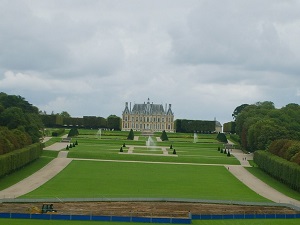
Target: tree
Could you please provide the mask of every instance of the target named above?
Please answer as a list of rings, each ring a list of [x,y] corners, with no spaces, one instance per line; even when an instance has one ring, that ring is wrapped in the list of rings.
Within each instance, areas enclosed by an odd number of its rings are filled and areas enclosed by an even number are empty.
[[[247,104],[243,104],[239,106],[235,108],[235,109],[232,114],[233,119],[236,120],[237,117],[239,113],[241,113],[243,109],[247,107],[248,106],[250,105]]]
[[[117,130],[121,130],[121,118],[115,115],[110,115],[107,119],[107,127],[110,129]]]
[[[63,117],[64,118],[70,118],[71,117],[69,113],[65,111],[62,111],[59,115]]]

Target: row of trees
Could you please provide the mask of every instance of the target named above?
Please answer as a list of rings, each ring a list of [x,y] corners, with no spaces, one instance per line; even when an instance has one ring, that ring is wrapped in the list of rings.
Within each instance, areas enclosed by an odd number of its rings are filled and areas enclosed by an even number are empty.
[[[263,170],[267,173],[281,182],[298,191],[300,191],[300,169],[299,165],[296,164],[288,161],[271,153],[267,151],[259,150],[261,151],[256,151],[254,154],[254,162]]]
[[[236,128],[235,126],[235,132],[239,135],[242,148],[248,151],[252,152],[259,149],[264,150],[269,146],[272,141],[280,139],[288,139],[293,140],[300,139],[300,106],[296,104],[289,104],[284,107],[280,109],[276,109],[273,102],[259,102],[252,105],[248,105],[244,104],[242,108],[239,112],[234,114]]]
[[[43,145],[39,143],[36,143],[25,147],[3,155],[0,155],[0,177],[4,176],[28,164],[36,159],[41,155]]]
[[[269,152],[282,158],[283,158],[288,161],[296,163],[299,165],[300,165],[300,141],[295,140],[279,139],[280,140],[273,141],[270,145],[268,149]]]
[[[53,114],[49,115],[45,114],[42,114],[41,116],[43,123],[46,127],[63,127],[61,126],[78,127],[92,129],[105,128],[117,130],[121,130],[121,118],[115,115],[111,115],[107,118],[92,116],[85,116],[81,118],[75,117],[67,117],[60,114]]]
[[[175,126],[176,132],[189,133],[197,132],[202,133],[211,133],[215,131],[216,127],[216,122],[214,121],[193,120],[178,119],[176,120],[175,121]]]
[[[29,103],[21,96],[10,95],[0,92],[0,125],[8,128],[9,129],[18,129],[24,132],[28,133],[31,138],[33,143],[38,142],[41,135],[40,130],[43,126],[41,119],[39,115],[37,107],[33,106]]]
[[[32,140],[28,133],[25,132],[18,129],[14,129],[10,130],[6,127],[0,127],[0,155],[1,155],[5,154],[32,144]]]

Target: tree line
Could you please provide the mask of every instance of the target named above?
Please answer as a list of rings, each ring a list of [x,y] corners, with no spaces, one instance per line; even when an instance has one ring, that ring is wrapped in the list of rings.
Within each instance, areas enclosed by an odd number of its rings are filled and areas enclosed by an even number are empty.
[[[253,152],[257,150],[264,150],[268,148],[272,141],[281,139],[298,140],[300,139],[300,105],[292,103],[285,106],[279,109],[275,108],[274,103],[267,101],[265,102],[258,102],[254,104],[250,105],[244,104],[240,111],[235,110],[233,115],[235,119],[235,130],[236,134],[240,137],[240,143],[242,148],[248,151]]]

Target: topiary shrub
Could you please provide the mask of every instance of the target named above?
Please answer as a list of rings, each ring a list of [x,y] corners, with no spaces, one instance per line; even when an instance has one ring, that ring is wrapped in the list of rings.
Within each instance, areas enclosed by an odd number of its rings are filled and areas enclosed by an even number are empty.
[[[170,149],[173,149],[172,143],[170,146]]]
[[[223,133],[218,133],[217,138],[217,140],[221,142],[228,143],[228,141],[225,134]]]
[[[223,149],[222,150],[221,148],[220,153],[223,153]]]
[[[120,150],[120,152],[123,152],[123,147],[121,147]]]
[[[173,153],[174,154],[176,154],[176,150],[174,148]]]
[[[126,147],[125,143],[123,143],[123,147]]]
[[[79,135],[78,129],[76,128],[71,128],[71,130],[69,132],[68,137],[73,137]]]
[[[76,139],[75,145],[78,145],[78,141]]]
[[[220,151],[220,147],[218,147],[218,151]]]
[[[227,156],[230,157],[231,156],[230,151],[228,151]]]
[[[69,146],[67,144],[66,150],[69,150]]]
[[[134,133],[132,129],[131,129],[128,135],[127,140],[134,140]]]
[[[161,133],[160,139],[163,141],[168,141],[168,137],[165,130],[163,130],[162,135]]]

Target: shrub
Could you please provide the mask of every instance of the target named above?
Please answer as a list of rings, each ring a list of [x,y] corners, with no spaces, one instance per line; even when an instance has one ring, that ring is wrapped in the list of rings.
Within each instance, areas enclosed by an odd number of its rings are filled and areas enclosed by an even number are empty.
[[[170,146],[170,149],[173,149],[172,143]]]
[[[163,141],[168,141],[168,137],[165,130],[163,130],[162,135],[161,133],[160,139]]]
[[[229,149],[227,155],[229,158],[231,155]]]
[[[67,144],[66,150],[69,150],[69,146]]]
[[[121,146],[120,151],[121,152],[123,152],[123,148]]]
[[[228,141],[225,134],[223,133],[218,133],[217,138],[217,140],[221,142],[228,143]]]
[[[58,129],[53,131],[52,134],[52,136],[56,137],[61,135],[65,133],[65,129],[61,128],[63,129]]]
[[[78,129],[76,128],[71,128],[71,130],[69,132],[68,137],[73,137],[79,135]]]
[[[176,154],[176,150],[174,148],[173,153],[174,154]]]
[[[127,140],[134,140],[134,133],[132,129],[131,129],[128,135]]]

